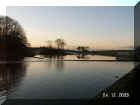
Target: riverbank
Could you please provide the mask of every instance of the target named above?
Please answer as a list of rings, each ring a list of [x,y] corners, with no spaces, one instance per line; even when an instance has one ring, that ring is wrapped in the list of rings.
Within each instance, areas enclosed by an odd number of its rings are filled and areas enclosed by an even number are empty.
[[[134,61],[135,59],[134,55],[134,51],[132,50],[106,50],[102,51],[96,51],[95,54],[100,55],[109,56],[116,57],[117,60],[128,61],[126,60]]]
[[[5,89],[6,84],[2,81],[0,79],[0,105],[6,100],[6,95],[7,91]]]
[[[136,88],[137,88],[138,84],[138,82],[137,82],[139,77],[140,71],[139,72],[140,66],[139,64],[138,66],[137,66],[130,72],[117,81],[109,87],[102,91],[95,97],[94,102],[92,105],[121,105],[121,104],[125,105],[129,105],[132,104],[130,105],[136,104],[137,101],[138,103],[137,96],[138,96],[137,93],[138,92]]]

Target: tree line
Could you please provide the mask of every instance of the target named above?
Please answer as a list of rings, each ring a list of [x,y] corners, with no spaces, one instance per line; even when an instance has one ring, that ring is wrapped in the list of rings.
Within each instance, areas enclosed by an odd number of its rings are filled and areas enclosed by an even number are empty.
[[[58,50],[59,49],[64,49],[65,45],[66,47],[66,41],[65,43],[64,39],[59,38],[55,40],[54,43],[56,44]],[[49,40],[45,42],[47,42],[47,47],[49,48],[53,48],[54,47],[52,43],[53,43],[53,41]]]
[[[16,57],[16,58],[24,56],[29,54],[29,49],[28,51],[29,44],[24,31],[20,24],[18,22],[11,18],[7,16],[0,16],[0,51],[1,49],[0,53],[0,57],[5,57],[3,58],[10,57],[14,57],[12,58]]]

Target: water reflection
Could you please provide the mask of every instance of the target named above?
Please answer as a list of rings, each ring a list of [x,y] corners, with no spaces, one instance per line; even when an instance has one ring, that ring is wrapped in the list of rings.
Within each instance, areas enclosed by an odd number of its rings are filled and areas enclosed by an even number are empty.
[[[56,61],[56,67],[58,71],[63,71],[64,69],[64,61],[62,60],[58,61]]]
[[[82,61],[76,62],[70,61],[54,60],[56,61],[51,60],[46,61],[48,62],[28,62],[29,66],[28,64],[26,75],[23,81],[22,82],[15,91],[10,94],[8,98],[13,99],[18,99],[16,98],[25,99],[67,99],[90,98],[94,97],[99,91],[107,87],[123,76],[125,74],[129,72],[133,67],[133,63],[131,62],[92,62]],[[120,78],[115,78],[116,74]],[[34,93],[36,94],[31,94]]]
[[[7,63],[9,62],[5,63],[0,63],[0,92],[5,91],[6,91],[8,96],[9,92],[13,91],[15,90],[18,85],[19,87],[19,85],[23,79],[24,75],[25,77],[26,70],[26,66],[27,66],[23,61],[22,63],[22,58],[20,62],[21,63]]]
[[[116,59],[115,55],[113,58],[113,56],[109,56],[97,55],[93,55],[81,54],[77,54],[75,55],[54,55],[56,56],[52,55],[44,55],[46,56],[42,55],[39,55],[35,56],[35,57],[43,59],[44,58],[45,59],[46,58],[50,60],[100,60],[98,61],[103,60],[101,61],[105,60],[103,61],[110,60],[114,60],[112,61],[116,60]]]
[[[77,54],[77,59],[89,59],[89,57],[87,55],[83,54],[79,54],[78,56]]]
[[[55,67],[57,70],[58,71],[63,71],[64,69],[64,56],[62,55],[59,55],[55,56],[47,56],[48,60],[49,59],[47,63],[46,63],[48,66],[50,68],[55,65]],[[57,60],[56,61],[56,59],[57,59]]]
[[[21,62],[15,63],[0,63],[0,87],[1,91],[3,90],[7,90],[9,95],[8,99],[9,98],[13,99],[22,98],[33,99],[37,98],[43,99],[43,98],[47,99],[48,98],[53,99],[62,98],[87,98],[95,96],[97,92],[112,84],[116,80],[115,75],[119,76],[119,78],[118,79],[128,72],[133,68],[133,62],[98,62],[78,61],[80,62],[67,61],[63,60],[65,56],[48,56],[47,58],[48,60],[44,62],[32,62],[32,57],[28,58],[29,62],[23,62],[24,60],[19,61]],[[83,57],[83,54],[79,56]],[[31,93],[37,93],[35,94],[31,95],[33,94]]]

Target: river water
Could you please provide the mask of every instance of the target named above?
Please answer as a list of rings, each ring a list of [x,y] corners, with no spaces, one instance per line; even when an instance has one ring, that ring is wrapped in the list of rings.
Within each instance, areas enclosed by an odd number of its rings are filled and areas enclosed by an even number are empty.
[[[58,60],[57,61],[55,57],[49,58],[40,58],[42,59],[36,58],[25,58],[24,62],[12,63],[0,63],[0,79],[7,83],[8,90],[9,96],[8,94],[8,98],[13,99],[71,99],[92,98],[97,95],[100,91],[109,86],[127,73],[134,68],[134,63],[132,62],[105,61],[99,62],[101,61],[65,61],[65,58],[66,59],[70,59],[74,60],[78,58],[73,56],[67,57],[69,56],[66,57],[59,57],[59,59],[64,59],[64,60]],[[99,56],[94,56],[91,60],[115,60],[115,57]],[[80,58],[83,59],[85,58]]]

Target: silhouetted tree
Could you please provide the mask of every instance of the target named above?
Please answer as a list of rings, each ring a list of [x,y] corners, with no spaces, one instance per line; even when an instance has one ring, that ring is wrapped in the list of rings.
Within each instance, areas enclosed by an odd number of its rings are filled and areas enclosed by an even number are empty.
[[[64,47],[66,44],[64,41],[64,39],[61,43],[61,48],[64,49]]]
[[[77,49],[78,50],[82,52],[88,51],[89,47],[85,46],[78,46]]]
[[[57,46],[58,49],[64,49],[64,47],[66,44],[63,39],[59,39],[61,38],[57,39],[56,38],[55,42]]]
[[[48,40],[47,43],[48,48],[52,48],[52,41],[50,40]]]
[[[7,17],[1,16],[0,19],[0,50],[1,48],[0,56],[8,57],[9,56],[16,56],[21,55],[19,56],[23,55],[22,56],[26,53],[27,49],[27,45],[28,45],[26,36],[25,35],[23,28],[22,28],[18,22],[14,20],[9,17],[5,16]]]

